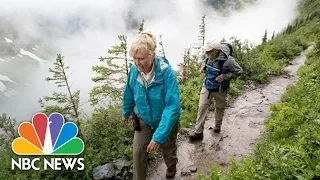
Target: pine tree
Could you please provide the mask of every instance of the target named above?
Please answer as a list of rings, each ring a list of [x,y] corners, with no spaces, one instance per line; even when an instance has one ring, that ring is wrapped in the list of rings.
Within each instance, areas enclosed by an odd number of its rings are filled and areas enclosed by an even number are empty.
[[[203,15],[201,20],[201,24],[199,26],[199,32],[198,39],[200,43],[199,45],[202,47],[204,46],[205,40],[205,32],[206,32],[205,30],[206,26],[205,28],[206,24],[205,19],[206,15]]]
[[[202,62],[198,60],[198,57],[194,55],[191,55],[191,51],[192,47],[190,45],[190,47],[185,49],[184,55],[183,58],[183,62],[178,64],[179,69],[178,72],[180,80],[181,83],[183,84],[187,82],[190,79],[201,76],[199,71],[201,66],[202,66]]]
[[[275,31],[273,31],[273,34],[271,38],[273,40],[275,37]]]
[[[266,28],[265,33],[262,39],[262,43],[266,43],[267,41],[267,30]]]
[[[139,32],[137,33],[141,33],[144,29],[144,25],[145,21],[146,20],[142,19],[142,22],[139,27]]]
[[[243,47],[243,42],[242,44],[241,40],[236,37],[231,37],[230,39],[232,47],[233,47],[233,57],[239,61],[240,62],[244,61],[244,52],[242,51]]]
[[[166,57],[163,43],[162,39],[162,35],[159,35],[159,40],[160,38],[159,43],[160,47],[161,46],[160,54],[164,57]]]
[[[16,120],[9,117],[5,114],[2,114],[0,117],[0,131],[1,129],[2,133],[0,133],[0,149],[2,148],[6,148],[10,147],[10,143],[16,138],[18,137],[17,128]]]
[[[188,75],[188,71],[190,56],[190,48],[186,48],[184,54],[183,58],[183,62],[177,66],[181,67],[180,68],[181,78],[181,83],[185,83],[187,79]]]
[[[205,41],[206,23],[205,21],[206,15],[203,15],[201,19],[201,24],[199,26],[199,33],[198,38],[199,44],[198,44],[199,46],[197,47],[200,51],[198,55],[197,57],[196,55],[196,58],[201,60],[205,58],[205,53],[201,50],[204,45],[205,45]]]
[[[202,60],[205,56],[204,52],[202,52],[202,48],[205,44],[205,35],[206,29],[205,31],[206,25],[205,19],[206,15],[203,15],[201,19],[201,24],[199,26],[199,31],[197,44],[196,42],[195,44],[191,50],[192,53],[191,54],[196,56],[196,59],[198,59]]]
[[[205,44],[206,21],[205,23],[205,21],[206,15],[203,15],[201,19],[201,23],[199,26],[198,42],[193,45],[189,46],[191,47],[186,49],[185,50],[182,63],[178,64],[179,68],[179,73],[181,78],[181,82],[183,83],[190,77],[192,77],[197,74],[199,70],[202,63],[202,61],[205,57],[205,53],[203,51],[202,53],[202,48]],[[196,52],[195,54],[193,51],[194,49]]]
[[[68,79],[69,75],[67,72],[69,70],[69,66],[66,66],[64,62],[64,58],[61,54],[57,54],[56,62],[55,60],[54,64],[54,68],[49,68],[49,72],[53,75],[51,77],[47,77],[45,80],[49,82],[53,81],[57,86],[59,88],[65,88],[65,92],[55,92],[50,96],[46,96],[39,100],[40,106],[45,109],[42,112],[49,116],[52,113],[57,112],[61,113],[64,117],[66,121],[74,121],[79,129],[78,133],[78,137],[85,141],[82,131],[81,126],[79,102],[80,102],[80,90],[72,91],[70,83]],[[47,105],[51,102],[57,103],[55,105]]]
[[[295,28],[298,28],[296,27],[300,25],[300,19],[298,17],[295,21]]]
[[[311,16],[310,17],[310,13],[309,12],[305,20],[308,21],[309,21]]]
[[[98,74],[98,76],[93,78],[91,80],[99,85],[93,88],[90,93],[90,101],[92,105],[107,103],[109,106],[112,102],[116,104],[120,103],[126,79],[128,75],[129,69],[132,65],[132,61],[129,61],[128,57],[127,46],[127,36],[123,35],[118,36],[120,43],[113,46],[108,50],[108,56],[99,58],[101,62],[106,63],[102,65],[97,65],[92,67],[92,70]]]
[[[292,32],[292,28],[293,29],[291,24],[288,24],[287,28],[285,32],[286,33],[288,34]]]
[[[55,62],[54,63],[54,68],[49,68],[49,72],[52,73],[52,76],[45,79],[48,83],[52,81],[56,84],[58,88],[65,88],[66,93],[60,92],[52,92],[54,93],[50,96],[46,96],[42,99],[40,98],[39,102],[44,111],[42,111],[48,115],[54,112],[58,112],[64,115],[67,121],[68,120],[76,121],[78,120],[80,116],[79,109],[80,96],[80,91],[78,90],[74,92],[71,90],[71,86],[69,81],[68,78],[67,70],[69,69],[69,66],[66,66],[64,62],[64,57],[60,54],[58,54]],[[47,105],[44,103],[50,103],[48,102],[53,102],[58,103],[55,105]]]

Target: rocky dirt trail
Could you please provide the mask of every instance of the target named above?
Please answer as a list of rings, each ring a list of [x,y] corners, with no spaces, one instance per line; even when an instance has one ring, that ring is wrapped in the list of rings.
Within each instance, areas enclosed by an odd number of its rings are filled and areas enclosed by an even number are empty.
[[[214,163],[218,163],[222,167],[227,168],[228,162],[233,158],[240,159],[244,156],[249,155],[253,152],[253,144],[264,130],[264,122],[270,115],[270,105],[279,101],[288,86],[292,85],[298,80],[297,72],[298,68],[303,65],[306,59],[306,54],[310,51],[312,47],[310,47],[301,53],[301,55],[292,60],[289,65],[285,68],[285,75],[278,77],[274,77],[268,84],[248,90],[236,99],[226,110],[221,134],[214,134],[211,127],[214,127],[214,112],[209,112],[205,126],[204,138],[202,142],[190,143],[184,131],[180,131],[178,138],[178,158],[179,160],[177,168],[178,172],[174,178],[178,180],[184,180],[195,179],[196,173],[208,174],[210,171],[210,166]],[[166,166],[161,156],[159,156],[150,162],[148,170],[148,179],[153,180],[160,180],[165,179]]]

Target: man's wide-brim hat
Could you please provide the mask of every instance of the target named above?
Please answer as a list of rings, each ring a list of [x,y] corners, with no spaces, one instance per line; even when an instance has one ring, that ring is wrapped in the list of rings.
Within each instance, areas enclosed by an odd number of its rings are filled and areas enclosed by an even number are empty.
[[[221,44],[219,42],[215,41],[210,41],[212,42],[209,42],[203,47],[204,51],[208,52],[209,51],[213,50],[214,49],[220,50],[220,48]]]

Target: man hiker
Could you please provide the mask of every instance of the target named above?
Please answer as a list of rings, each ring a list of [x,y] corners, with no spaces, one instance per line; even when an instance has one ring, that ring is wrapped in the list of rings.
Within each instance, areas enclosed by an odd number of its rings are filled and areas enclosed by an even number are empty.
[[[205,73],[205,77],[203,85],[200,93],[200,97],[198,110],[195,128],[195,131],[190,134],[189,137],[191,141],[202,140],[205,121],[212,98],[214,98],[215,102],[215,122],[214,133],[220,133],[221,129],[222,122],[226,105],[227,93],[230,86],[230,80],[238,76],[242,71],[242,69],[232,56],[232,46],[227,43],[220,43],[215,41],[211,41],[204,46],[204,48],[206,55],[203,65],[200,70],[203,73]]]

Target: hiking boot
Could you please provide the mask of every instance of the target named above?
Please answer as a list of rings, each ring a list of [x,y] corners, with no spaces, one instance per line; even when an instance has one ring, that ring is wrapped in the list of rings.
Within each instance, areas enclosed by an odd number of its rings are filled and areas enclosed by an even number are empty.
[[[193,134],[189,135],[190,140],[193,141],[202,140],[203,138],[203,133],[191,133]]]
[[[220,133],[221,132],[221,128],[217,127],[215,127],[214,130],[215,133]]]
[[[174,178],[176,173],[176,166],[173,167],[175,168],[169,168],[171,169],[168,168],[166,172],[166,178]]]

